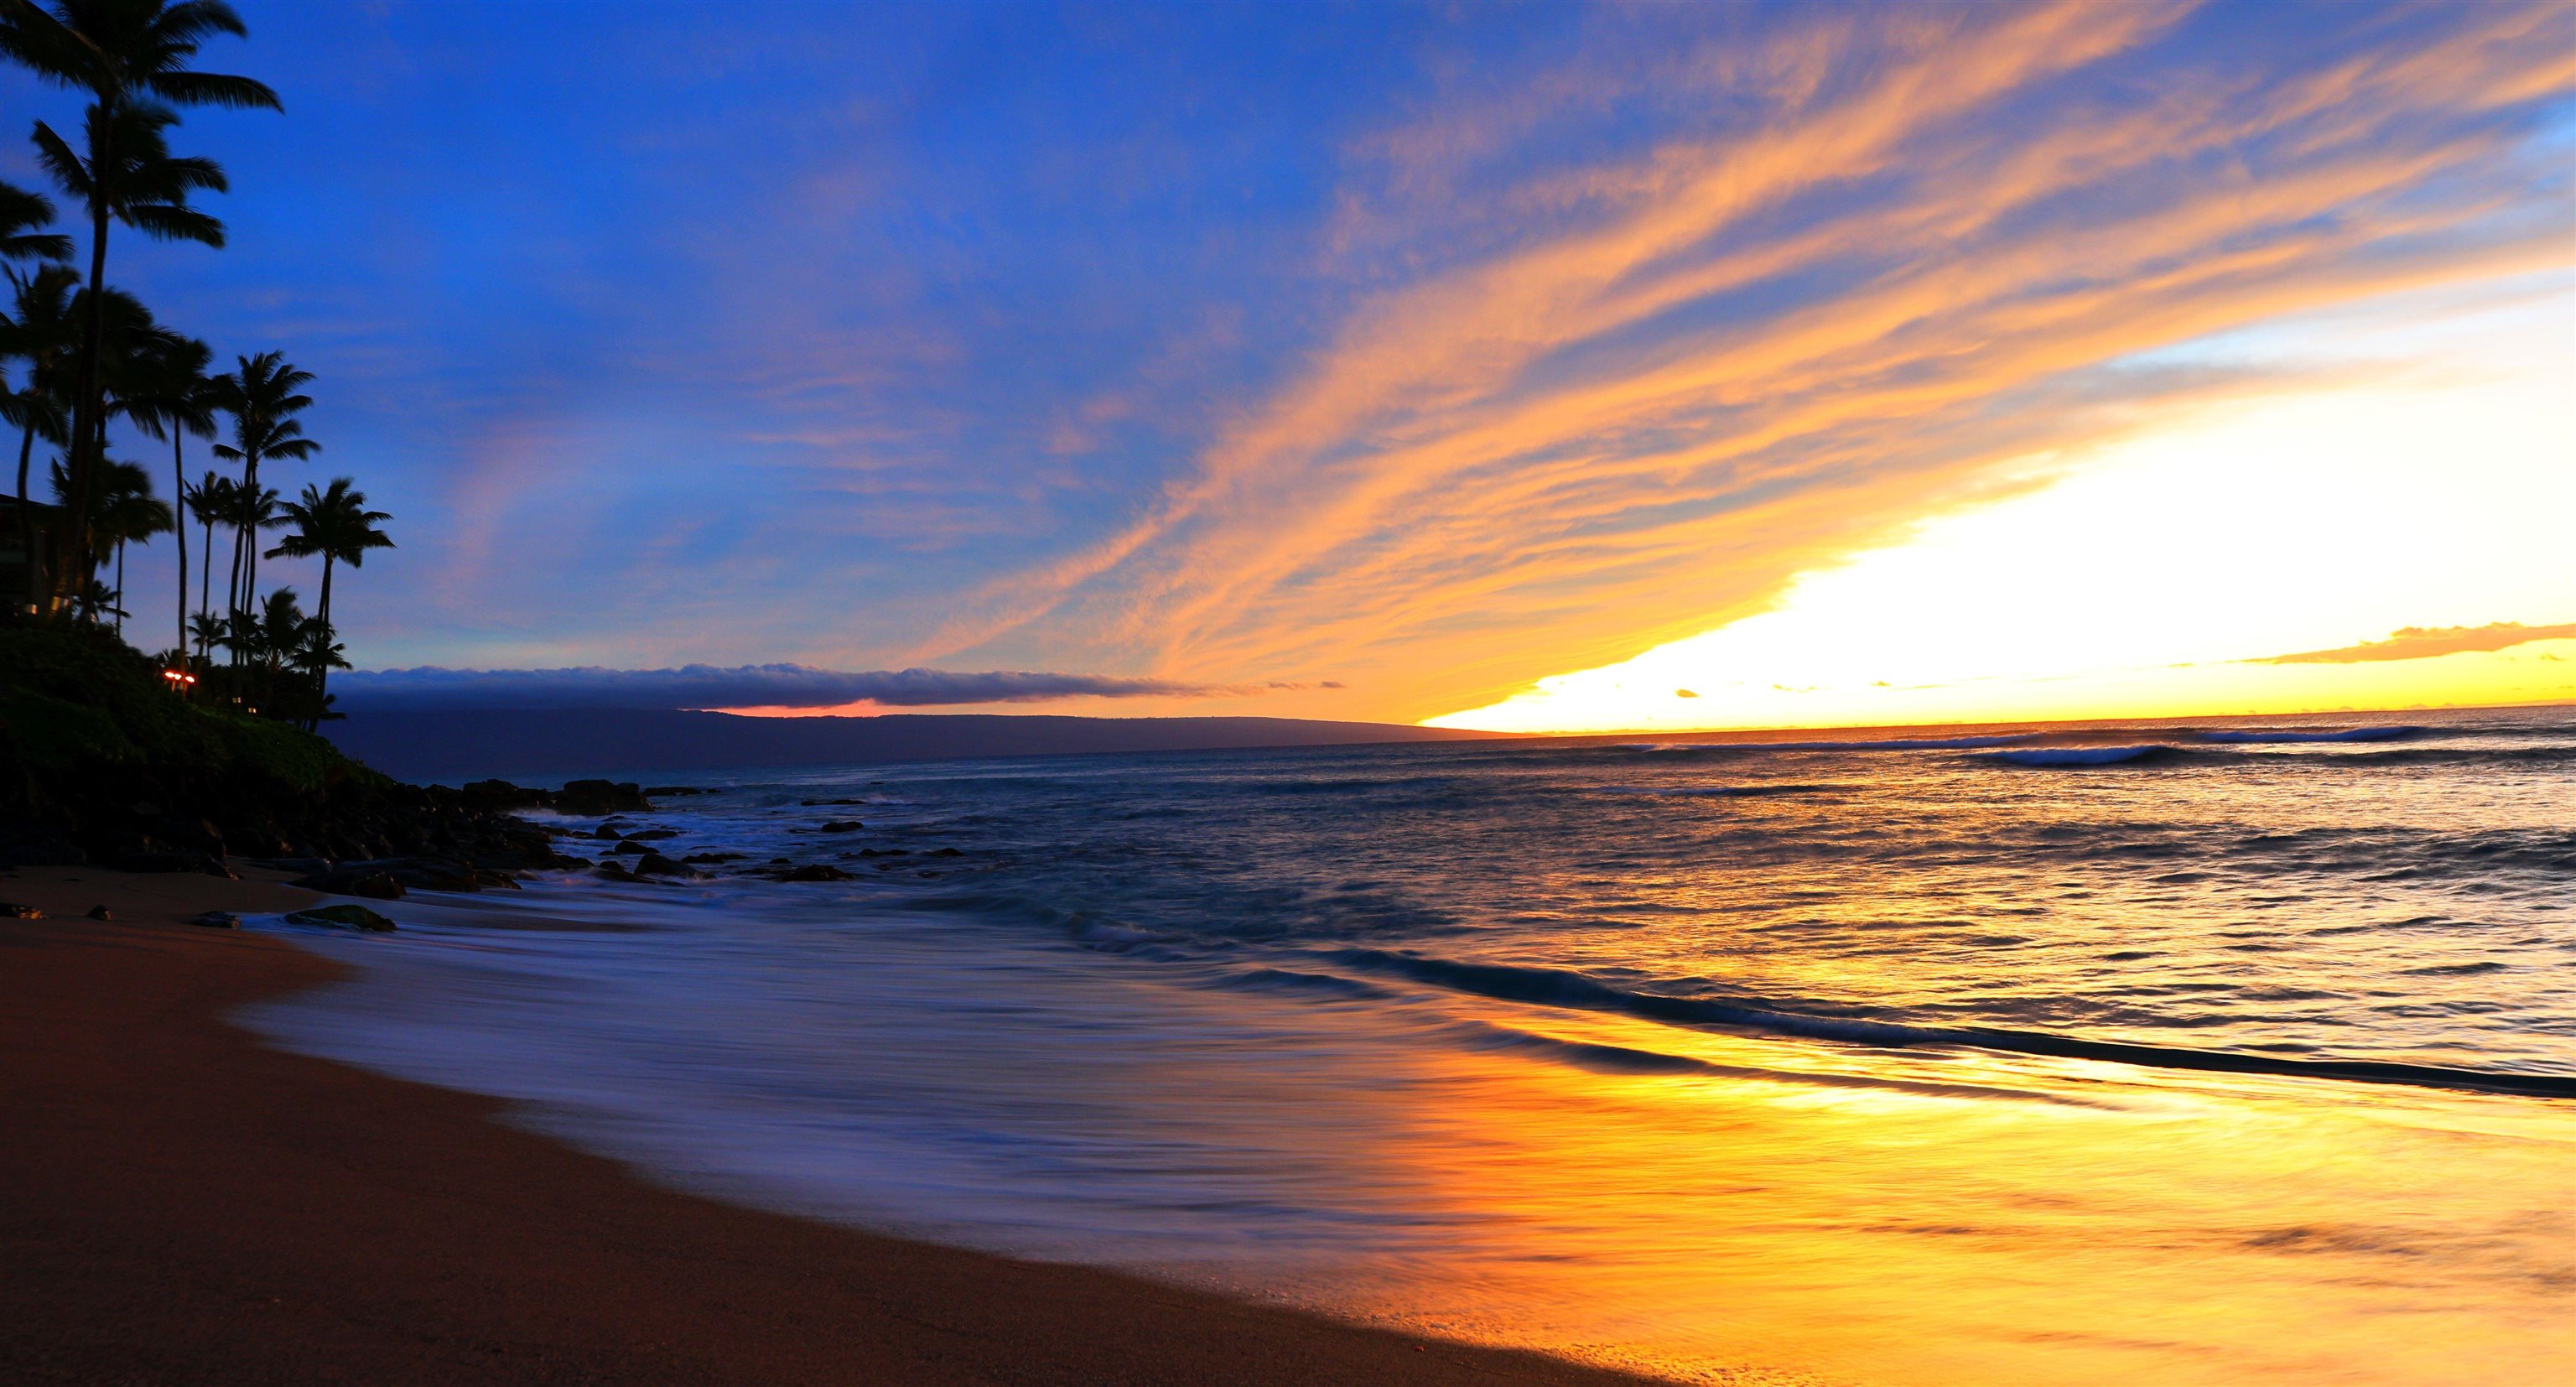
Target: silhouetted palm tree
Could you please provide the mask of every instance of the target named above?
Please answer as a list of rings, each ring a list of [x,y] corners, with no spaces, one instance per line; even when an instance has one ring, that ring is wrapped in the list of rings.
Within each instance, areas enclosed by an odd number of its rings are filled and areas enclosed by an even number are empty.
[[[313,678],[311,713],[305,720],[306,730],[315,730],[328,713],[327,675],[333,669],[345,670],[352,667],[345,657],[345,651],[327,620],[318,616],[303,623],[289,663]]]
[[[258,531],[279,526],[279,494],[272,488],[255,488],[234,483],[229,511],[224,517],[234,530],[233,580],[228,596],[229,615],[236,621],[247,619],[252,604],[249,560],[256,555]]]
[[[125,553],[128,543],[145,543],[158,534],[179,529],[172,506],[151,494],[145,470],[136,464],[111,464],[107,474],[104,503],[100,508],[99,543],[114,545],[116,570],[115,592],[120,609],[125,599]],[[117,624],[121,632],[122,613]]]
[[[307,618],[301,609],[293,588],[281,587],[271,592],[261,605],[249,625],[251,648],[264,673],[272,675],[282,662],[288,659],[301,643]]]
[[[374,525],[391,517],[387,513],[367,510],[365,493],[354,491],[352,478],[335,478],[325,490],[307,484],[299,501],[285,504],[282,516],[297,529],[266,557],[324,557],[325,565],[319,599],[318,618],[327,625],[331,622],[333,566],[338,561],[359,569],[369,549],[394,547],[393,542]]]
[[[152,495],[148,472],[139,465],[111,460],[100,470],[100,484],[91,497],[82,540],[94,552],[115,551],[120,575],[113,605],[121,622],[123,589],[121,585],[123,548],[128,541],[142,542],[173,527],[175,520],[168,505]],[[58,462],[51,477],[65,517],[81,517],[69,500],[71,481]],[[100,609],[95,602],[84,597],[78,604],[94,617]]]
[[[0,317],[0,358],[26,363],[23,388],[8,393],[0,414],[22,432],[16,475],[19,537],[27,562],[25,601],[40,605],[47,586],[44,558],[35,544],[34,517],[28,503],[32,448],[39,437],[56,446],[66,446],[69,435],[68,399],[78,336],[74,304],[77,274],[62,266],[45,266],[26,276],[11,266],[6,272],[13,291],[8,312]]]
[[[259,493],[258,471],[261,461],[273,458],[304,460],[320,449],[320,443],[302,437],[302,424],[292,417],[312,404],[301,390],[314,376],[287,363],[280,352],[273,351],[254,357],[238,357],[236,370],[214,379],[211,387],[217,406],[233,416],[233,443],[214,445],[213,453],[224,460],[240,462],[244,467],[243,487],[252,494]],[[240,560],[244,575],[238,587],[244,606],[256,590],[256,544]]]
[[[202,611],[190,620],[189,634],[196,644],[195,661],[200,668],[206,666],[209,649],[224,639],[226,633],[224,619]]]
[[[42,230],[53,223],[55,208],[43,195],[0,180],[0,264],[40,260],[66,261],[71,257],[72,248],[69,236]]]
[[[227,515],[232,504],[233,483],[210,470],[205,472],[197,485],[186,490],[185,499],[187,506],[195,512],[202,529],[198,615],[202,620],[211,608],[210,574],[212,529],[219,519]],[[206,643],[200,640],[198,655],[202,659],[206,653]]]
[[[184,475],[184,439],[190,432],[208,438],[214,433],[215,392],[206,371],[213,354],[204,342],[173,335],[152,344],[137,364],[137,379],[121,392],[127,416],[141,429],[155,438],[167,438],[173,446],[174,496],[182,509],[177,524],[177,626],[181,646],[185,646],[188,612],[187,552],[185,507],[189,491]]]
[[[221,222],[185,203],[191,192],[226,188],[221,170],[208,159],[171,157],[163,131],[178,121],[174,105],[280,109],[275,92],[247,77],[195,72],[185,66],[203,41],[219,34],[244,35],[247,29],[224,0],[55,0],[49,11],[30,0],[0,4],[0,51],[46,80],[90,93],[80,150],[39,120],[33,133],[40,161],[67,194],[83,203],[91,216],[90,311],[75,402],[70,454],[75,510],[86,510],[92,458],[103,457],[105,400],[102,379],[103,301],[110,222],[120,222],[155,239],[223,244]],[[73,567],[85,580],[91,555],[85,550],[72,556]]]

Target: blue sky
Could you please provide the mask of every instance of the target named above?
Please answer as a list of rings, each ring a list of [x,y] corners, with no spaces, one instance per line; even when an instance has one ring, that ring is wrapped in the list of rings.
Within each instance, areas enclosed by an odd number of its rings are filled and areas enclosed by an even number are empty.
[[[2564,8],[2249,4],[2078,6],[1025,6],[244,4],[253,35],[204,60],[277,86],[287,114],[192,113],[173,141],[228,167],[230,250],[118,243],[115,276],[224,356],[276,347],[316,372],[318,462],[279,481],[356,475],[401,544],[343,587],[339,613],[361,666],[648,668],[691,663],[1053,670],[1276,694],[1193,710],[1425,717],[1719,625],[1770,602],[1793,577],[1973,495],[1997,462],[2104,433],[2103,399],[2144,402],[2243,387],[2256,371],[2190,366],[2195,341],[2386,293],[2547,273],[2570,259],[2566,126],[2576,23]],[[70,120],[71,100],[5,75],[0,115]],[[23,143],[9,143],[0,173],[34,182]]]

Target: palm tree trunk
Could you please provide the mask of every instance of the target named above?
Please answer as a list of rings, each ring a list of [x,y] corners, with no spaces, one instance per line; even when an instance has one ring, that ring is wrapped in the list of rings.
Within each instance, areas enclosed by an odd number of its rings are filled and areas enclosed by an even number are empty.
[[[245,511],[254,517],[249,527],[248,542],[245,553],[243,604],[245,611],[255,611],[258,600],[256,570],[258,565],[260,540],[256,518],[256,511]],[[251,497],[256,498],[258,494],[256,478],[258,455],[253,451],[245,458],[245,484]]]
[[[243,571],[243,537],[244,525],[236,522],[228,590],[228,619],[237,629],[243,615],[242,587]],[[240,650],[236,646],[232,652],[232,664],[240,664]]]
[[[204,493],[199,495],[198,512],[202,526],[201,567],[198,614],[202,618],[210,613],[211,591],[211,534],[216,518],[206,507]],[[207,648],[201,637],[197,653],[202,665],[207,657]]]
[[[45,565],[37,551],[33,517],[28,498],[29,469],[35,426],[32,419],[24,431],[16,478],[16,494],[21,545],[26,557],[27,568],[25,597],[31,609],[40,609],[43,601]]]
[[[75,399],[75,417],[66,464],[71,486],[69,513],[76,518],[88,516],[93,470],[88,450],[94,434],[103,454],[104,437],[102,367],[104,324],[104,283],[111,191],[101,183],[94,183],[91,201],[93,240],[89,285],[88,315],[80,390]],[[67,571],[62,578],[74,593],[85,591],[92,569],[92,544],[86,523],[72,525]],[[92,149],[93,179],[103,178],[113,163],[113,150]],[[102,121],[99,128],[105,132],[113,123]]]
[[[324,552],[325,568],[320,590],[318,619],[322,629],[322,643],[326,648],[331,644],[334,633],[330,621],[332,582],[335,557],[327,548]],[[318,731],[318,725],[327,706],[327,681],[329,665],[327,658],[317,664],[314,713],[309,730]]]
[[[120,635],[125,614],[124,602],[125,564],[126,541],[120,537],[115,544],[115,565],[116,577],[114,607],[116,615],[115,628]]]
[[[187,492],[184,476],[183,431],[174,414],[171,424],[174,448],[174,467],[173,530],[177,545],[177,638],[174,649],[183,665],[187,646],[187,600],[185,527],[187,523]]]

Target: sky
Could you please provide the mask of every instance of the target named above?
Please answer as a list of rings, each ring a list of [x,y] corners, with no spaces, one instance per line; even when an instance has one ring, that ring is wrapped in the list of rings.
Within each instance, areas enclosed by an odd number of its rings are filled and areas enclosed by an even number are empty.
[[[271,82],[286,113],[192,112],[172,143],[227,167],[227,250],[116,240],[111,274],[224,358],[275,348],[315,372],[317,457],[272,484],[355,476],[398,542],[334,586],[357,699],[1323,716],[1529,730],[1821,725],[2387,707],[2576,699],[2576,118],[2576,11],[2552,3],[1522,6],[237,4],[253,32],[202,59]],[[129,560],[138,639],[170,608],[167,539]],[[71,98],[0,73],[0,124],[74,120]],[[0,178],[36,182],[26,145],[0,142]]]

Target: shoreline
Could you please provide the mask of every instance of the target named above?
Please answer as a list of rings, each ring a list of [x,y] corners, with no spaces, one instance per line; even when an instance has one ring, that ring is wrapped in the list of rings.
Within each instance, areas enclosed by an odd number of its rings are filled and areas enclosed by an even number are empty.
[[[1526,1352],[1421,1338],[1149,1281],[1103,1268],[1017,1261],[752,1210],[652,1185],[625,1167],[502,1123],[508,1104],[267,1048],[223,1017],[243,1005],[344,976],[341,967],[279,939],[177,924],[200,910],[276,911],[322,898],[274,880],[31,868],[0,876],[0,898],[72,918],[0,921],[0,1110],[10,1114],[11,1139],[0,1143],[0,1378],[32,1382],[710,1382],[1356,1382],[1633,1384],[1649,1380]],[[77,918],[91,903],[109,906],[110,923]]]

